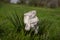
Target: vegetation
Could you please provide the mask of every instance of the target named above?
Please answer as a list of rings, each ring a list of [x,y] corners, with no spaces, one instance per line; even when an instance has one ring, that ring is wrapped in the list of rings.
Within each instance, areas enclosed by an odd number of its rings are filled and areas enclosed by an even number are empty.
[[[44,7],[55,8],[60,6],[60,1],[58,0],[19,0],[21,1],[17,0],[19,1],[18,4],[26,4],[35,6],[39,6],[40,8],[40,6]],[[0,0],[0,2],[10,3],[11,0]]]
[[[0,9],[0,40],[60,40],[60,8],[52,9],[47,8],[35,7],[24,5],[19,5],[7,4],[3,4],[1,8]],[[31,10],[36,10],[37,11],[37,15],[40,21],[39,24],[40,29],[39,27],[39,33],[38,34],[34,34],[30,31],[31,32],[25,32],[24,28],[23,17],[25,15],[22,15],[26,12],[30,11]]]

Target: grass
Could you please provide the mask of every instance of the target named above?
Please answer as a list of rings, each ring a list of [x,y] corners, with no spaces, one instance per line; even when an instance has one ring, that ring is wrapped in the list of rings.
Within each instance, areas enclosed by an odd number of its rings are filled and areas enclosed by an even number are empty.
[[[13,4],[2,4],[2,6],[0,8],[0,39],[3,40],[60,40],[60,8],[50,9],[51,8],[47,8],[35,7],[23,5],[19,5],[15,4],[17,5]],[[26,32],[24,30],[23,15],[23,14],[31,10],[36,10],[37,11],[37,15],[40,21],[39,28],[40,26],[39,30],[39,34],[37,35],[33,34],[35,35],[31,36],[31,33],[29,33],[26,35],[25,36]]]

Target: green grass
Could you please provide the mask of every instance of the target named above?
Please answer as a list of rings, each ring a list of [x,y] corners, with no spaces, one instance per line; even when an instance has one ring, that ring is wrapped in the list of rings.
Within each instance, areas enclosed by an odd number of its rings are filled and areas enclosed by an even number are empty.
[[[19,5],[15,4],[17,5],[13,4],[3,4],[2,6],[1,4],[0,11],[0,39],[3,40],[60,40],[60,8],[50,9],[51,8],[47,8],[35,7],[23,5]],[[33,35],[31,38],[31,33],[30,33],[26,35],[25,34],[24,29],[23,18],[23,14],[31,10],[36,10],[37,11],[37,15],[40,20],[40,25],[39,23],[40,29],[40,34],[36,35]],[[19,28],[20,30],[17,30],[20,32],[15,31]],[[16,25],[15,26],[15,24],[16,24]],[[18,25],[19,25],[19,26],[18,27]],[[22,29],[20,29],[20,28],[21,28]],[[45,37],[45,35],[46,35],[46,36]],[[47,36],[48,36],[48,37],[47,38]]]

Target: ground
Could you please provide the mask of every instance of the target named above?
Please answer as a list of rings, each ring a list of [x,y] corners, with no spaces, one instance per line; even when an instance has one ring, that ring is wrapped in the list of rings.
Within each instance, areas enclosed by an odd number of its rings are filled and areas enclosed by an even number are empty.
[[[7,20],[7,16],[9,16],[9,14],[12,14],[15,13],[15,10],[19,17],[21,17],[21,15],[22,15],[27,12],[31,10],[36,10],[37,11],[37,15],[40,20],[47,20],[47,21],[50,21],[51,23],[50,27],[48,31],[49,31],[49,40],[60,40],[60,8],[51,9],[52,8],[32,7],[32,6],[27,6],[27,5],[17,5],[17,4],[3,4],[3,5],[1,5],[1,7],[0,7],[0,25],[3,25],[0,27],[0,38],[1,40],[30,40],[30,39],[33,40],[33,39],[31,39],[30,35],[24,36],[24,33],[22,29],[21,32],[18,33],[15,33],[15,30],[14,30],[15,29],[12,23],[9,20]],[[39,38],[40,36],[35,36],[33,37],[34,38],[34,40],[39,40]],[[3,24],[3,22],[6,22]],[[47,22],[45,22],[46,24]],[[3,29],[1,30],[1,29]],[[44,24],[44,23],[43,23]],[[41,39],[40,40],[41,40]]]

